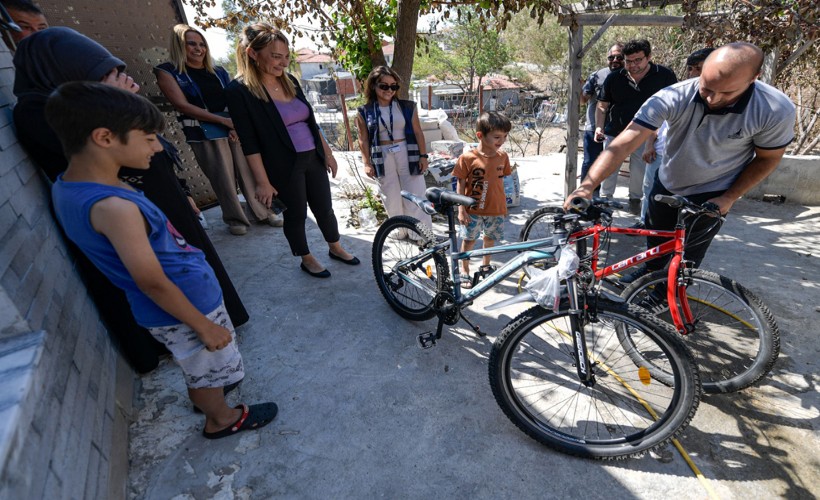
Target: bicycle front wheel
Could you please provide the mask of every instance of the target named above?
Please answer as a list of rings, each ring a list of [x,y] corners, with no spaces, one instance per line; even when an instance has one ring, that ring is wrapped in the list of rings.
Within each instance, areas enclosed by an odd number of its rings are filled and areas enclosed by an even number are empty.
[[[428,226],[414,218],[407,216],[396,216],[389,219],[382,224],[375,236],[372,248],[372,260],[375,279],[380,291],[393,310],[406,319],[417,321],[430,319],[434,316],[433,303],[436,293],[444,288],[445,277],[449,275],[445,257],[437,253],[432,253],[426,250],[434,244],[434,235]]]
[[[568,454],[598,459],[617,459],[641,455],[666,443],[682,431],[694,415],[700,399],[699,377],[692,355],[670,328],[638,308],[598,299],[597,314],[584,325],[588,354],[596,378],[587,386],[578,379],[575,362],[567,301],[557,313],[537,306],[527,310],[506,326],[493,346],[489,363],[489,379],[496,401],[510,420],[525,433],[541,443]],[[654,368],[659,367],[668,379],[661,383],[653,378],[648,368],[631,360],[618,336],[628,334],[643,351],[653,353]]]
[[[754,384],[770,371],[779,355],[780,339],[778,327],[769,309],[751,292],[733,280],[708,271],[697,269],[685,270],[684,277],[688,284],[686,290],[687,300],[695,322],[694,331],[683,337],[697,360],[705,393],[722,393],[739,391]],[[667,277],[667,271],[656,271],[638,279],[623,291],[622,296],[628,303],[640,305],[655,312],[659,318],[671,324],[672,320],[665,300]],[[640,358],[640,351],[636,350],[635,355]]]

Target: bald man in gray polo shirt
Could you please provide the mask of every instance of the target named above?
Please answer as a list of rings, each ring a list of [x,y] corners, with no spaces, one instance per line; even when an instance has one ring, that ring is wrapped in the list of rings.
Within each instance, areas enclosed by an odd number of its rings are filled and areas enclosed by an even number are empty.
[[[700,78],[687,80],[663,89],[648,99],[627,127],[598,158],[581,184],[566,200],[565,208],[574,197],[590,198],[594,189],[605,179],[666,120],[669,124],[665,156],[657,174],[649,198],[647,229],[673,229],[676,222],[677,210],[654,201],[655,194],[676,194],[685,196],[694,203],[713,202],[725,216],[739,198],[764,179],[778,166],[788,144],[794,139],[795,106],[787,96],[773,87],[756,80],[762,67],[763,53],[759,48],[749,43],[735,42],[716,49],[705,61]],[[699,266],[711,241],[719,228],[706,232],[712,221],[701,221],[701,226],[688,227],[690,241],[701,241],[696,246],[687,245],[684,257]],[[661,269],[669,259],[655,259],[646,265],[649,270]],[[647,244],[650,248],[663,241],[650,237]]]

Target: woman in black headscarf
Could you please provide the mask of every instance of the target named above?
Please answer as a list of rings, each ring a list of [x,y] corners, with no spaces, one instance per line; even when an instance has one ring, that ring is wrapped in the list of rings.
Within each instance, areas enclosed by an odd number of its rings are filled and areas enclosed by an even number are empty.
[[[62,83],[79,80],[100,81],[135,92],[140,88],[124,71],[126,64],[96,42],[68,28],[54,27],[29,36],[21,41],[14,56],[15,75],[14,92],[18,99],[13,115],[19,141],[34,162],[52,182],[67,168],[67,160],[57,137],[45,121],[44,108],[49,94]],[[140,190],[164,212],[174,226],[190,244],[201,249],[218,277],[232,322],[236,327],[248,321],[248,315],[212,244],[196,218],[174,173],[176,149],[164,141],[165,153],[154,155],[148,171],[123,168],[120,173],[121,178]],[[65,237],[76,258],[84,280],[109,331],[122,347],[123,353],[138,372],[151,371],[158,363],[158,345],[146,330],[136,324],[123,293],[106,279]]]

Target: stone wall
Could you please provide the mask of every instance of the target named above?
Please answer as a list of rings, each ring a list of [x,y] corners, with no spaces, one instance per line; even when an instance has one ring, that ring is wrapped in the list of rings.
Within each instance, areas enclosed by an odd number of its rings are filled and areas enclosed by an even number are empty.
[[[773,173],[758,185],[747,193],[747,197],[760,200],[765,194],[780,195],[785,196],[785,202],[814,206],[820,206],[820,156],[800,156],[786,155]]]
[[[135,377],[116,352],[76,271],[49,210],[47,185],[18,143],[13,129],[11,107],[14,102],[12,84],[14,76],[11,53],[0,43],[0,380],[0,498],[19,499],[47,498],[124,499],[127,479],[127,429]]]

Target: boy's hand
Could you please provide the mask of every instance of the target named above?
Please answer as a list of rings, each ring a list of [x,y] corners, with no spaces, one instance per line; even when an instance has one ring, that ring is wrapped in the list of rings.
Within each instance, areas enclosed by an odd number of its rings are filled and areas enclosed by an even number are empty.
[[[464,226],[468,226],[471,221],[471,219],[468,214],[466,209],[462,207],[459,208],[458,218],[459,222]]]
[[[223,348],[230,344],[232,337],[229,330],[210,321],[206,326],[196,332],[199,338],[205,345],[208,350],[212,352]]]

